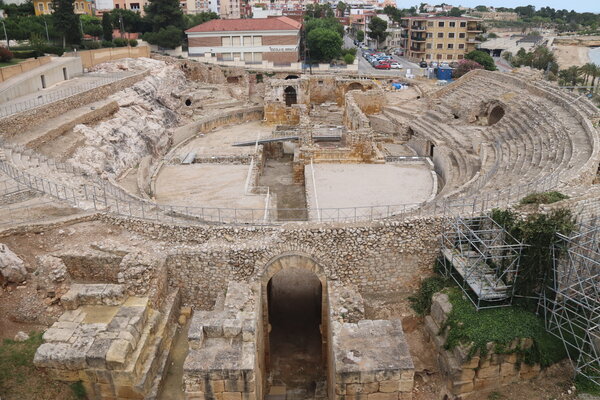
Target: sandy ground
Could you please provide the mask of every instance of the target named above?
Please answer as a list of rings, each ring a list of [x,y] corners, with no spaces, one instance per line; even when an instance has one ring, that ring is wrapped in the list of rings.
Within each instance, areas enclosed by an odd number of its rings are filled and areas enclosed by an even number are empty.
[[[554,52],[560,69],[564,69],[568,68],[572,66],[581,66],[591,61],[588,55],[589,47],[554,45],[555,49]]]
[[[249,165],[197,164],[189,165],[173,165],[165,166],[161,171],[156,182],[156,201],[161,204],[196,207],[231,208],[264,209],[265,197],[261,195],[245,195],[245,186]]]
[[[266,137],[271,135],[272,127],[263,124],[259,121],[256,121],[248,123],[224,127],[208,133],[203,136],[193,140],[180,148],[176,154],[182,160],[188,153],[193,152],[198,156],[219,155],[234,155],[254,153],[254,146],[246,147],[233,147],[232,144],[236,142],[251,141],[256,140],[257,137]]]
[[[316,186],[316,197],[313,182],[313,176],[310,165],[305,166],[305,176],[309,209],[314,210],[318,208],[325,209],[415,204],[427,200],[431,193],[433,182],[431,172],[425,165],[413,164],[408,165],[400,164],[314,164],[314,179]],[[366,207],[364,211],[370,211]]]

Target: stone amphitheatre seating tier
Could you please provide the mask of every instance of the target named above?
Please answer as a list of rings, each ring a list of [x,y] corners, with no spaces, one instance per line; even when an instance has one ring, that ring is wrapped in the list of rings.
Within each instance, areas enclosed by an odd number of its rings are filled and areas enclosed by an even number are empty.
[[[480,72],[469,74],[450,87],[446,87],[432,96],[442,102],[409,124],[413,131],[436,144],[437,161],[446,164],[446,184],[439,196],[455,198],[465,194],[484,195],[491,190],[505,190],[518,184],[532,188],[553,181],[552,177],[561,174],[562,184],[568,184],[572,180],[589,179],[589,170],[598,160],[598,141],[597,134],[581,114],[561,98],[556,97],[561,94],[557,89],[548,92],[538,86],[534,87],[506,74]],[[479,140],[469,136],[469,130],[460,131],[460,122],[454,122],[453,113],[463,116],[484,104],[499,100],[505,103],[506,113],[498,123],[482,131],[485,141],[480,155],[481,169],[476,167],[475,157],[464,150]],[[515,99],[512,93],[524,86],[528,89],[529,97]]]

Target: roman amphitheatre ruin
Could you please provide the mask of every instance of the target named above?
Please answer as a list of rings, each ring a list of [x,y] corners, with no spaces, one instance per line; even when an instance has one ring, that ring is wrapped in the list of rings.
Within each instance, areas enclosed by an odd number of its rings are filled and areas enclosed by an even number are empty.
[[[585,98],[559,89],[529,69],[504,73],[475,70],[448,86],[436,87],[417,80],[404,80],[404,89],[392,91],[387,78],[250,71],[155,55],[151,58],[124,59],[97,65],[89,72],[106,84],[15,113],[1,105],[0,220],[3,266],[1,329],[8,335],[31,325],[46,330],[33,362],[55,381],[82,382],[89,399],[208,399],[212,400],[297,399],[392,400],[454,398],[485,393],[499,385],[525,381],[539,375],[539,367],[504,372],[510,362],[479,361],[446,351],[432,327],[444,324],[443,300],[424,322],[416,322],[407,301],[440,256],[450,221],[485,215],[490,209],[511,207],[529,193],[559,190],[570,197],[558,204],[572,209],[582,223],[592,221],[599,213],[600,111]],[[506,299],[510,283],[476,283],[464,278],[490,301]],[[424,366],[425,353],[441,359],[435,389],[425,391],[431,370]],[[431,339],[424,342],[413,341],[415,333],[429,330]],[[597,355],[600,339],[592,343]]]

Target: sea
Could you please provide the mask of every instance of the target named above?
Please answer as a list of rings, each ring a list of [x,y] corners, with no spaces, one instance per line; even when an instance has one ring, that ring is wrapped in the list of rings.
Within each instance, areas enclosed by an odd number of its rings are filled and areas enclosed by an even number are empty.
[[[600,47],[596,47],[594,48],[590,48],[589,51],[589,57],[591,62],[599,66],[600,66]]]

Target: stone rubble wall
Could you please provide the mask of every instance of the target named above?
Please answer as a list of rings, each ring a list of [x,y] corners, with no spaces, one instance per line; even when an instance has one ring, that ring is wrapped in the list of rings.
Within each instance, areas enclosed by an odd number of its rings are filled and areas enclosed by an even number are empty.
[[[375,222],[367,224],[292,224],[281,227],[255,226],[251,227],[207,225],[203,226],[177,226],[103,215],[101,219],[144,236],[173,243],[197,244],[188,250],[179,248],[166,255],[169,288],[180,288],[183,301],[200,309],[211,310],[219,293],[224,291],[229,281],[249,282],[260,277],[271,260],[283,253],[290,252],[314,257],[318,261],[323,274],[330,280],[338,280],[343,283],[356,285],[361,292],[396,292],[400,290],[412,291],[418,284],[418,277],[428,275],[438,254],[439,237],[442,227],[442,218],[423,218],[404,221]]]
[[[448,331],[443,329],[450,313],[452,310],[452,306],[447,295],[443,293],[436,293],[432,300],[431,313],[425,319],[425,328],[437,352],[438,363],[448,381],[447,386],[447,391],[451,399],[480,398],[482,392],[489,392],[502,386],[521,381],[525,381],[537,377],[541,369],[539,364],[529,365],[519,360],[517,353],[501,354],[495,353],[495,343],[487,343],[487,354],[483,355],[478,351],[473,356],[469,356],[470,346],[463,345],[450,349],[445,349]],[[507,347],[508,351],[517,349],[526,350],[534,344],[531,338],[519,338],[512,341]]]
[[[9,137],[28,130],[44,122],[63,114],[67,111],[104,99],[110,95],[130,87],[136,83],[144,79],[150,72],[145,71],[138,74],[74,95],[58,101],[0,119],[0,131],[5,136]]]

